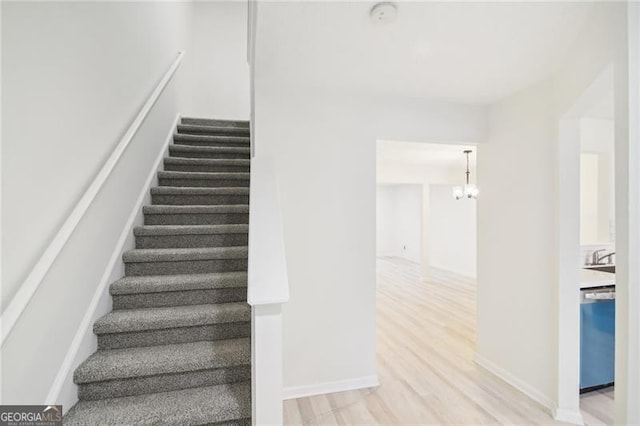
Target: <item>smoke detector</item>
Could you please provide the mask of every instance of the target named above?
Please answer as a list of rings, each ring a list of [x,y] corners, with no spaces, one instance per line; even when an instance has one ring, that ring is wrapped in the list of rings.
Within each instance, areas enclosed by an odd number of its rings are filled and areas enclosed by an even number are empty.
[[[392,22],[396,19],[397,15],[397,8],[395,4],[390,2],[383,2],[377,4],[373,6],[370,12],[370,16],[373,22],[377,24],[387,24]]]

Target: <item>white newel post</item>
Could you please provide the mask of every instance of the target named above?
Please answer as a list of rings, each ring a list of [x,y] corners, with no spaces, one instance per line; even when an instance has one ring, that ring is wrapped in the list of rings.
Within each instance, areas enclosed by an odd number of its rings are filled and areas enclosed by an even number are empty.
[[[281,425],[283,421],[282,376],[283,372],[282,357],[282,327],[281,304],[253,305],[252,312],[252,334],[253,338],[252,351],[252,391],[253,425]]]

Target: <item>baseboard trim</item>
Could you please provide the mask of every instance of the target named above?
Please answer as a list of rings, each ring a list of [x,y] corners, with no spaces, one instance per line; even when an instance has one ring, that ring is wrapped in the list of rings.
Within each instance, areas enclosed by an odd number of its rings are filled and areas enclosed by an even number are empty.
[[[285,388],[283,390],[283,400],[293,399],[298,398],[337,392],[359,389],[374,387],[380,386],[377,374],[358,378],[339,381],[321,383],[319,384],[298,386]]]
[[[555,420],[562,422],[580,426],[584,426],[584,420],[581,413],[579,409],[578,410],[572,409],[565,409],[554,407],[553,412],[553,416]]]
[[[178,113],[170,129],[167,137],[154,163],[123,229],[90,303],[69,347],[65,357],[55,378],[45,400],[47,404],[62,404],[67,410],[77,399],[73,401],[65,397],[65,401],[60,401],[60,396],[66,386],[75,389],[73,382],[73,371],[82,361],[78,355],[93,351],[97,346],[92,326],[94,321],[104,313],[99,311],[98,308],[103,300],[108,294],[108,286],[118,272],[122,255],[133,232],[133,228],[141,216],[142,207],[145,201],[149,199],[149,189],[157,178],[157,172],[162,165],[162,161],[167,151],[175,129],[181,117],[181,113]]]
[[[551,415],[555,415],[555,405],[552,399],[542,393],[537,389],[505,370],[486,358],[476,353],[474,359],[475,363],[504,381],[529,397],[544,407]]]

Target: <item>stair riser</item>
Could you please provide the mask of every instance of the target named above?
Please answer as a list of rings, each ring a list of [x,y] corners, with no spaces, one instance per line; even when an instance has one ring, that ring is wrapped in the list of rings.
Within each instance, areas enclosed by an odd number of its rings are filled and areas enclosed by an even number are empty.
[[[248,245],[248,234],[244,233],[231,233],[227,234],[207,234],[185,235],[149,236],[136,236],[136,248],[142,249],[151,248],[192,248],[215,247],[244,246]]]
[[[218,127],[225,127],[245,129],[249,130],[249,123],[240,121],[233,121],[210,119],[186,118],[181,118],[181,124],[194,125],[200,125]]]
[[[98,349],[104,350],[145,346],[153,346],[215,340],[249,337],[251,330],[251,322],[234,322],[236,323],[216,324],[188,327],[183,327],[168,329],[124,333],[102,334],[98,335]]]
[[[166,178],[159,178],[159,186],[182,187],[249,187],[249,179],[188,179]]]
[[[191,388],[216,385],[226,383],[231,383],[250,380],[251,370],[249,365],[208,370],[202,370],[183,373],[158,375],[80,384],[78,390],[79,400],[92,400],[144,394],[149,394]]]
[[[229,205],[233,204],[236,205],[243,204],[245,205],[249,203],[249,195],[243,195],[224,194],[220,195],[174,195],[152,194],[152,203],[155,205]]]
[[[250,159],[250,155],[249,152],[226,152],[222,151],[202,152],[197,152],[185,151],[173,150],[170,146],[170,156],[176,158],[195,158],[218,159]]]
[[[209,147],[234,147],[247,148],[251,145],[247,142],[237,141],[210,141],[188,140],[179,140],[174,140],[174,145],[190,146]]]
[[[224,213],[222,214],[145,214],[144,219],[145,225],[206,225],[229,224],[249,224],[249,214],[231,213]]]
[[[243,172],[247,173],[250,172],[250,166],[226,165],[210,165],[198,164],[200,165],[192,164],[188,165],[176,164],[164,164],[164,170],[169,171],[196,172]]]
[[[130,309],[159,307],[193,305],[222,303],[246,301],[247,297],[247,287],[233,287],[231,288],[213,289],[148,293],[112,295],[113,309]]]
[[[190,274],[224,272],[233,272],[246,271],[248,266],[247,258],[242,259],[225,259],[203,260],[184,261],[172,262],[161,261],[157,262],[129,262],[125,264],[125,271],[127,276],[160,275]]]
[[[103,401],[81,401],[65,413],[63,420],[64,426],[111,425],[181,425],[236,426],[251,426],[251,380],[227,385],[187,389],[166,393],[143,395]]]

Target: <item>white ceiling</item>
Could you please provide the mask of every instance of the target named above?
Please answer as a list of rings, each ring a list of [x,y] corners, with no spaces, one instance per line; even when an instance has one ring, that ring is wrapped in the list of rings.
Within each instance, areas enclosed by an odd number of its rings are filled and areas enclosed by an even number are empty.
[[[412,142],[399,141],[379,140],[377,143],[377,163],[382,164],[418,164],[426,166],[443,167],[459,167],[462,174],[466,164],[466,158],[463,151],[469,149],[473,151],[470,155],[470,166],[475,170],[476,158],[476,147],[467,145],[455,145]]]
[[[487,104],[520,90],[548,75],[563,56],[585,22],[593,4],[580,2],[493,2],[398,2],[398,16],[396,21],[387,25],[374,25],[369,18],[369,11],[374,2],[259,2],[256,77],[293,87],[306,87],[354,91],[362,93],[418,97],[477,104]]]

